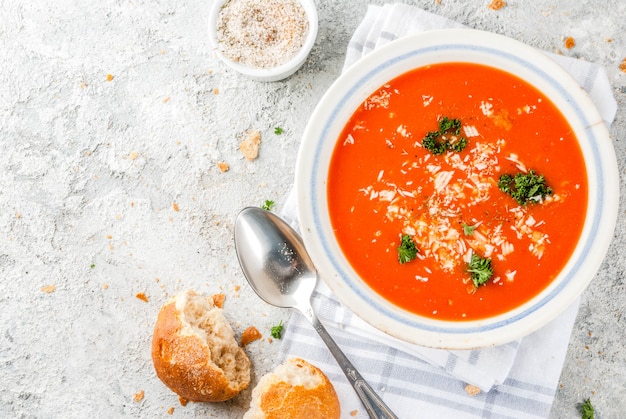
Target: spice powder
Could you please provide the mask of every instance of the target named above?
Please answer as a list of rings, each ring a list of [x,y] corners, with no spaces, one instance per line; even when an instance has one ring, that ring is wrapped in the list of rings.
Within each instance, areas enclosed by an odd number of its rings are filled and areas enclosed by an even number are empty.
[[[221,53],[230,60],[255,68],[269,68],[276,67],[287,62],[295,56],[302,47],[308,31],[308,22],[305,11],[297,0],[228,0],[224,5],[219,13],[217,25],[217,35]]]

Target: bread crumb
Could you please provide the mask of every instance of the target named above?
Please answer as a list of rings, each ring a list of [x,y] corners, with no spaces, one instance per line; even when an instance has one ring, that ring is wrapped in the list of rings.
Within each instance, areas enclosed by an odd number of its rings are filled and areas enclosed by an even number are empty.
[[[240,144],[239,149],[248,161],[252,161],[258,157],[259,148],[261,141],[261,136],[259,130],[253,130],[249,131],[246,131],[244,140]]]
[[[175,201],[172,205],[173,210],[177,212],[179,211],[179,207],[177,203]]]
[[[503,0],[492,0],[488,7],[493,10],[499,10],[505,6],[506,6],[507,3]]]
[[[573,48],[576,44],[574,38],[570,37],[567,37],[564,41],[565,48],[569,49]]]
[[[144,399],[144,390],[140,390],[139,392],[134,394],[133,400],[136,402],[139,402]]]
[[[235,293],[236,292],[239,292],[240,288],[241,288],[240,285],[236,285],[234,288]]]
[[[167,411],[167,414],[171,415],[173,414],[175,409],[174,407],[170,407]]]
[[[253,326],[251,326],[244,330],[242,334],[241,341],[241,346],[244,347],[253,341],[261,339],[262,337],[261,333]]]
[[[52,293],[56,290],[56,286],[54,285],[49,285],[41,287],[41,291],[48,294]]]
[[[350,416],[354,417],[357,416],[358,412],[358,410],[354,410],[350,412]]]
[[[274,340],[270,337],[268,337],[267,340],[267,342],[271,344],[273,341]]]
[[[106,77],[106,81],[110,81],[109,82],[113,80],[114,78],[115,77],[111,74],[107,74]]]
[[[217,88],[213,88],[212,92],[213,92],[214,95],[218,95],[219,93],[219,89]]]
[[[166,96],[168,97],[163,98],[162,102],[165,103],[169,102],[171,98],[169,97],[171,96]]]
[[[109,287],[110,286],[106,283],[104,283],[102,287],[104,290],[108,289]]]
[[[188,400],[180,396],[179,397],[178,396],[179,402],[183,407],[187,405],[188,401]]]
[[[229,169],[229,165],[225,162],[219,162],[218,161],[217,166],[222,173],[227,172]]]
[[[129,156],[130,160],[134,160],[137,159],[138,155],[138,152],[134,151],[132,151]]]
[[[475,396],[480,393],[480,388],[476,386],[469,384],[465,387],[465,392],[471,396]]]
[[[139,292],[141,293],[136,294],[136,298],[137,298],[145,302],[147,302],[149,301],[147,296],[143,292]]]
[[[223,306],[225,299],[225,294],[221,293],[220,294],[216,294],[212,296],[213,302],[214,305],[219,308],[223,308]]]
[[[626,73],[626,58],[624,58],[619,66],[620,70],[625,73]]]

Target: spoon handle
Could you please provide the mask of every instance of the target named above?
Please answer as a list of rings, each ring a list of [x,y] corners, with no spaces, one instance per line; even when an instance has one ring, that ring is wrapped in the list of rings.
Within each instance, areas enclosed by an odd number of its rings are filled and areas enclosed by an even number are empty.
[[[335,342],[310,307],[302,311],[311,323],[327,346],[341,368],[350,383],[353,387],[364,406],[371,419],[398,419],[397,417],[364,379]]]

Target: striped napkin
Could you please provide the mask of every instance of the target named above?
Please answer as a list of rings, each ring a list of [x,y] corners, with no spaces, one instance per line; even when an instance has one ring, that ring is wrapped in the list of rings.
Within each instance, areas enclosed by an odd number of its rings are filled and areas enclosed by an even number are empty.
[[[320,280],[311,300],[315,311],[336,341],[363,376],[400,418],[433,417],[439,418],[544,418],[549,415],[578,307],[578,301],[551,323],[523,339],[499,346],[477,350],[453,351],[432,349],[406,343],[382,333],[370,326],[341,304]],[[463,26],[455,22],[415,7],[399,4],[388,4],[383,6],[369,6],[366,16],[355,32],[348,46],[344,69],[374,49],[395,39],[422,31]],[[298,355],[323,369],[335,386],[342,405],[342,418],[367,418],[367,414],[344,375],[315,331],[304,317],[296,312],[286,324],[279,360]],[[617,107],[604,69],[598,65],[561,56],[550,56],[568,71],[591,96],[607,126],[613,121]],[[297,230],[296,192],[294,188],[279,214]]]

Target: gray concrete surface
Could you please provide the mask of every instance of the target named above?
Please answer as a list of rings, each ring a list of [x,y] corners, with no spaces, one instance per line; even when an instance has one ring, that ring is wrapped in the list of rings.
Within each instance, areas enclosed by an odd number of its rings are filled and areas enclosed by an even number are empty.
[[[237,263],[232,242],[233,219],[240,208],[272,199],[281,205],[291,186],[299,140],[308,117],[321,95],[340,72],[348,39],[366,11],[367,1],[317,1],[321,28],[310,58],[297,74],[282,82],[263,84],[244,79],[216,61],[207,41],[206,24],[210,1],[85,0],[19,1],[0,0],[0,297],[0,417],[171,417],[202,417],[240,417],[249,403],[249,389],[230,402],[214,405],[192,404],[183,407],[155,376],[150,359],[150,339],[158,308],[176,291],[189,288],[208,293],[226,293],[226,312],[238,333],[251,324],[268,337],[269,328],[289,313],[263,304],[246,286]],[[489,1],[420,0],[411,3],[474,27],[508,35],[532,46],[604,64],[620,107],[611,131],[622,175],[625,171],[626,75],[618,66],[626,57],[626,3],[621,0],[596,1],[586,0],[510,0],[499,12],[487,8]],[[626,266],[625,185],[622,177],[620,217],[608,258],[584,296],[551,414],[553,418],[577,417],[576,404],[590,397],[600,419],[626,417]],[[263,340],[248,346],[256,378],[270,369],[280,342]],[[248,128],[262,131],[260,157],[247,162],[237,150],[242,135]],[[570,35],[577,45],[568,51],[563,42]],[[221,160],[231,167],[227,173],[217,169]],[[280,136],[273,132],[278,125],[285,130]],[[135,296],[144,292],[147,302]],[[143,390],[143,400],[133,400]]]

